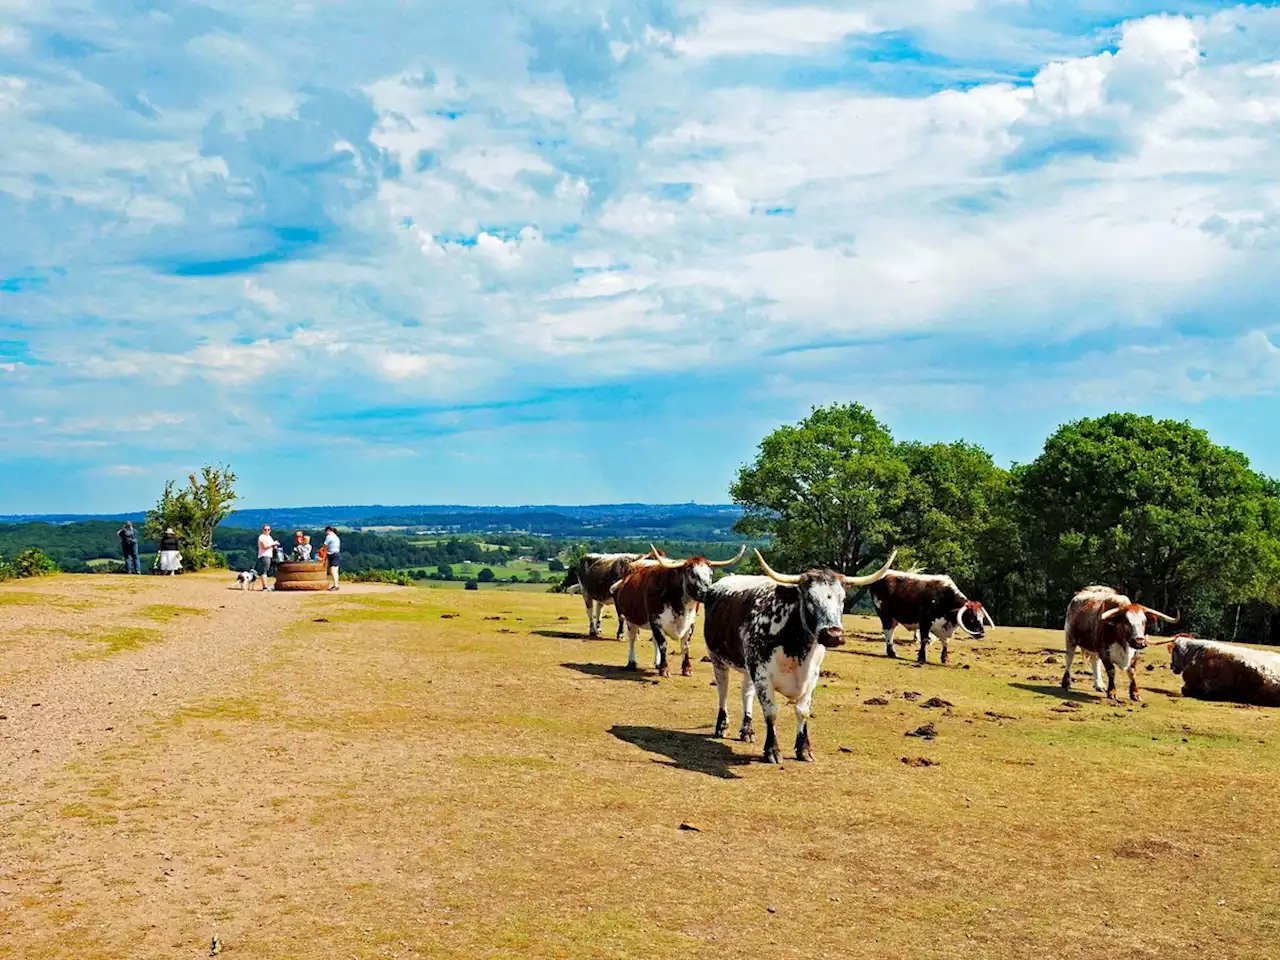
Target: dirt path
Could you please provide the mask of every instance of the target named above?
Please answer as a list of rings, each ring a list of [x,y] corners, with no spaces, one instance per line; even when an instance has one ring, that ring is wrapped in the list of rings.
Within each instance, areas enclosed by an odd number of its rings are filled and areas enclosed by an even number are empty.
[[[269,653],[287,625],[306,618],[326,601],[316,595],[250,592],[228,589],[227,576],[185,576],[176,581],[157,577],[68,577],[4,586],[0,596],[0,797],[21,803],[39,794],[41,775],[114,742],[131,740],[141,725],[193,701],[236,686]],[[380,588],[353,585],[341,594],[376,592]]]

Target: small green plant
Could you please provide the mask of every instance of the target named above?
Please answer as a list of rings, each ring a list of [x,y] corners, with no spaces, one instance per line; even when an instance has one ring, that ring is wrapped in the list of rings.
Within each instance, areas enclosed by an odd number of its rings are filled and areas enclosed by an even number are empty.
[[[379,583],[402,586],[413,586],[413,579],[409,574],[403,571],[373,570],[366,570],[350,576],[354,582]]]
[[[10,561],[0,556],[0,581],[46,576],[58,573],[59,568],[56,562],[38,549],[25,549]]]

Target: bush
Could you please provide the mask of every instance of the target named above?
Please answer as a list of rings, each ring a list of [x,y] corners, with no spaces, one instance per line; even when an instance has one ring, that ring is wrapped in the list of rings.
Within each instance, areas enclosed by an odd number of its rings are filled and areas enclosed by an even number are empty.
[[[11,560],[0,559],[0,580],[37,577],[51,575],[60,571],[57,563],[38,549],[28,549],[21,552]]]
[[[475,579],[471,579],[466,581],[464,589],[470,591],[474,591],[479,589],[479,582]]]
[[[553,557],[548,560],[549,573],[562,573],[566,571],[565,564],[557,557]]]
[[[126,564],[122,561],[111,560],[103,563],[96,564],[88,568],[88,572],[92,573],[109,574],[122,574],[126,572]]]
[[[401,571],[375,570],[367,570],[354,574],[349,578],[354,582],[378,583],[402,586],[413,586],[413,581],[408,573]]]
[[[477,579],[482,582],[490,582],[495,581],[496,577],[492,569],[485,567],[479,571]]]

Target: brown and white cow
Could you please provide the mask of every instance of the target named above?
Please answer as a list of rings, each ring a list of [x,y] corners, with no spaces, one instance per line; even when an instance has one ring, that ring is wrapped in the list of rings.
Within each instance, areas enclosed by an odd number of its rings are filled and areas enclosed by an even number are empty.
[[[771,570],[757,550],[756,555],[766,576],[729,576],[716,583],[707,594],[704,636],[714,670],[719,700],[715,737],[724,736],[728,722],[727,709],[730,670],[743,675],[741,692],[743,717],[739,738],[753,743],[752,700],[758,695],[766,718],[765,762],[779,763],[781,758],[776,731],[777,703],[775,692],[796,706],[797,730],[795,746],[797,760],[810,761],[814,758],[808,728],[811,703],[827,648],[843,645],[843,614],[847,589],[875,583],[889,571],[894,556],[878,571],[865,577],[852,577],[817,568],[798,575],[783,575]]]
[[[1181,633],[1169,643],[1172,673],[1183,678],[1182,696],[1211,701],[1221,701],[1259,706],[1280,707],[1280,653],[1261,651],[1238,645],[1200,639]]]
[[[976,640],[985,637],[985,624],[996,625],[981,603],[969,600],[949,576],[895,571],[890,571],[885,577],[872,585],[868,591],[883,628],[886,653],[891,658],[897,656],[893,638],[897,627],[902,626],[917,633],[919,641],[917,660],[925,664],[927,648],[933,635],[942,641],[941,663],[949,663],[949,641],[958,629]]]
[[[733,559],[722,561],[710,561],[703,557],[674,560],[664,556],[634,564],[624,578],[614,585],[611,592],[621,621],[625,622],[628,635],[628,671],[637,669],[635,645],[640,629],[645,626],[651,630],[655,646],[654,667],[660,676],[669,676],[665,638],[670,637],[681,644],[683,653],[682,676],[692,676],[690,645],[698,608],[712,584],[714,569],[728,567],[737,563],[746,551],[744,545]]]
[[[1136,679],[1136,659],[1138,654],[1148,646],[1147,632],[1159,621],[1175,623],[1176,619],[1132,601],[1111,587],[1094,585],[1079,591],[1069,604],[1065,625],[1065,668],[1061,683],[1065,691],[1072,685],[1070,673],[1076,649],[1084,650],[1091,658],[1095,690],[1103,692],[1102,671],[1105,666],[1107,677],[1106,693],[1109,699],[1116,699],[1115,671],[1117,667],[1127,672],[1130,680],[1130,699],[1136,701],[1141,699]]]
[[[563,585],[564,592],[569,593],[577,586],[583,598],[588,618],[589,638],[600,637],[602,615],[604,607],[613,603],[612,587],[627,575],[636,563],[651,563],[658,552],[655,547],[648,554],[628,553],[607,554],[603,553],[587,554],[581,558],[575,568],[568,573]],[[621,639],[623,631],[623,621],[619,618],[617,639]]]

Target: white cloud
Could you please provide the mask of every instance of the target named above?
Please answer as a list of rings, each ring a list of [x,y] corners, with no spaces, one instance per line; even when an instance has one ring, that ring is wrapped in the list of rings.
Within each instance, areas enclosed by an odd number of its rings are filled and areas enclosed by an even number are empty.
[[[794,6],[769,6],[722,2],[707,5],[702,11],[696,30],[674,41],[674,50],[691,57],[707,57],[758,53],[775,54],[797,54],[836,43],[849,34],[870,32],[873,24],[865,14],[857,11],[842,11],[816,5]]]

